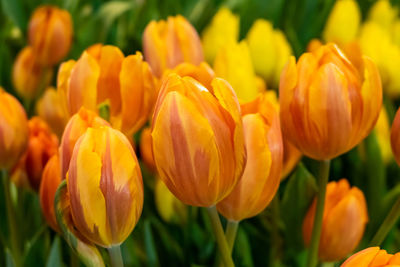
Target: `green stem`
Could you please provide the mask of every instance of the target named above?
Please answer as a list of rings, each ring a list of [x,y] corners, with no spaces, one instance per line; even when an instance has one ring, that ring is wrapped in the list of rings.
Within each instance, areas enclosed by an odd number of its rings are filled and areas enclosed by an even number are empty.
[[[229,250],[232,253],[236,237],[239,224],[239,222],[238,221],[234,221],[228,220],[226,229],[225,234],[226,239],[228,244]]]
[[[6,206],[7,213],[7,217],[8,225],[10,233],[10,238],[11,248],[15,263],[17,267],[22,265],[20,261],[21,259],[21,254],[18,239],[19,241],[18,232],[16,226],[16,217],[14,208],[12,203],[10,189],[10,180],[8,176],[8,172],[6,170],[2,170],[3,182]]]
[[[375,235],[370,243],[370,246],[378,246],[382,243],[389,232],[393,227],[397,221],[400,215],[400,196],[396,201],[388,214],[383,222]]]
[[[308,257],[307,264],[308,267],[313,267],[317,266],[318,260],[318,252],[321,233],[325,199],[326,189],[328,181],[329,176],[330,160],[324,160],[320,162],[318,180],[318,191],[317,198],[316,211],[314,219],[313,226],[311,241]]]
[[[211,220],[212,226],[217,243],[219,248],[220,254],[224,263],[225,267],[234,267],[234,265],[226,238],[225,237],[223,230],[217,210],[215,206],[207,207],[207,211],[209,216]]]
[[[119,245],[115,245],[117,246],[113,246],[109,248],[108,247],[108,251],[110,256],[111,262],[111,266],[114,267],[122,267],[124,266],[122,257],[121,250]]]

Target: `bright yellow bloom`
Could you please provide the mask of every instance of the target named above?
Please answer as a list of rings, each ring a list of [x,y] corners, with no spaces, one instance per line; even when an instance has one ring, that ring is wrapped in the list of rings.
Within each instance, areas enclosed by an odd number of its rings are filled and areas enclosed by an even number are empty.
[[[214,69],[216,76],[226,79],[232,86],[240,100],[249,101],[255,99],[259,92],[257,85],[256,77],[251,59],[248,45],[245,40],[241,42],[229,44],[219,51],[214,62]]]
[[[88,128],[85,134],[81,136],[75,146],[69,169],[67,180],[68,191],[70,196],[71,212],[74,224],[78,231],[91,242],[103,247],[109,247],[120,244],[129,236],[140,217],[143,205],[143,188],[141,171],[134,150],[126,137],[120,132],[107,126],[96,128]]]
[[[323,34],[323,38],[325,42],[334,42],[340,45],[343,45],[355,39],[358,33],[361,19],[361,13],[358,5],[355,0],[337,0],[329,16],[324,29]]]
[[[392,6],[389,0],[379,0],[375,2],[375,3],[371,8],[369,12],[368,19],[369,20],[374,22],[378,24],[385,29],[389,29],[396,18],[398,14],[398,9]]]
[[[228,44],[232,44],[237,42],[239,37],[239,17],[231,12],[228,8],[222,6],[214,16],[211,22],[203,32],[202,35],[202,43],[204,51],[206,61],[211,64],[213,64],[214,60],[220,49]]]
[[[241,106],[244,133],[247,155],[247,160],[243,174],[233,191],[225,198],[217,204],[218,211],[229,220],[238,221],[255,216],[265,209],[277,192],[280,182],[282,166],[283,152],[283,146],[278,112],[272,103],[270,103],[266,95],[264,93],[251,102],[246,103]]]
[[[377,67],[369,57],[363,57],[364,68],[360,70],[356,69],[353,65],[335,45],[329,44],[321,47],[312,53],[304,53],[296,63],[293,56],[283,71],[280,86],[280,107],[282,128],[284,135],[306,155],[317,160],[324,160],[331,159],[348,151],[355,146],[371,132],[378,118],[382,103],[382,87]]]
[[[257,19],[254,23],[248,33],[246,39],[249,45],[252,61],[254,66],[255,72],[266,80],[268,88],[277,88],[279,84],[280,75],[283,68],[292,54],[291,48],[285,36],[280,30],[274,29],[271,23],[263,19]]]
[[[380,114],[375,127],[375,131],[377,139],[383,160],[385,163],[389,163],[393,156],[391,149],[390,140],[390,126],[387,112],[384,106],[382,106],[382,110],[381,108]]]
[[[172,73],[164,82],[161,88],[153,116],[152,131],[153,150],[156,167],[161,178],[172,193],[185,204],[196,206],[209,207],[216,204],[230,193],[241,177],[246,159],[246,155],[244,143],[243,130],[238,101],[232,88],[226,81],[220,78],[216,78],[211,82],[212,88],[208,89],[190,77],[181,77],[176,74]]]
[[[187,206],[184,204],[172,194],[162,180],[158,178],[156,178],[155,186],[154,191],[155,202],[157,210],[161,218],[166,222],[170,223],[183,224],[186,222],[188,213]]]

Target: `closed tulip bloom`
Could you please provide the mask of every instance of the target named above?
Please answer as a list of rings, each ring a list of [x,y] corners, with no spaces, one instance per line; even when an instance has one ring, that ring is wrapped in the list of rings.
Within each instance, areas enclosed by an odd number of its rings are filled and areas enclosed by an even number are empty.
[[[50,69],[45,69],[38,64],[37,60],[37,56],[31,46],[27,46],[19,52],[13,66],[12,75],[12,79],[13,85],[18,94],[22,97],[28,99],[33,99],[39,94],[40,90],[44,88],[49,84],[51,80],[52,72]]]
[[[38,116],[42,118],[50,127],[53,132],[59,137],[61,137],[64,130],[65,126],[68,121],[69,117],[67,112],[63,107],[62,101],[58,92],[52,87],[49,87],[45,92],[41,98],[37,101],[36,108]]]
[[[74,147],[78,139],[85,133],[88,128],[98,128],[101,126],[109,126],[108,122],[99,117],[96,113],[82,108],[78,113],[71,117],[66,126],[62,137],[60,146],[59,150],[60,156],[60,161],[61,175],[62,179],[65,179],[70,163]]]
[[[54,206],[54,200],[56,192],[58,187],[61,182],[60,167],[58,153],[56,153],[47,163],[43,171],[42,178],[40,185],[39,195],[41,208],[46,221],[49,225],[54,231],[60,232],[55,215]]]
[[[183,16],[178,15],[174,17],[168,17],[167,21],[163,20],[157,21],[151,21],[146,27],[143,34],[143,49],[145,58],[151,67],[154,73],[157,77],[161,77],[164,71],[169,68],[173,68],[179,64],[185,62],[197,65],[204,61],[203,51],[199,36],[195,29]]]
[[[224,47],[223,49],[219,50],[214,62],[214,69],[217,76],[226,79],[232,86],[240,100],[247,102],[255,99],[259,92],[257,85],[257,83],[248,45],[246,41],[243,41],[239,43],[233,43]]]
[[[248,43],[253,64],[256,73],[262,77],[267,81],[268,88],[277,88],[279,84],[279,80],[281,72],[287,62],[292,54],[292,50],[284,34],[279,30],[273,28],[271,22],[263,19],[259,19],[254,22],[247,35],[246,39]]]
[[[387,112],[385,107],[383,105],[377,122],[375,128],[375,132],[380,150],[382,158],[384,163],[388,164],[393,157],[393,156],[391,148],[390,139],[390,126]]]
[[[389,0],[377,0],[371,8],[368,15],[368,19],[371,21],[375,22],[381,26],[382,27],[386,29],[390,28],[392,24],[396,18],[399,13],[398,8],[392,6]]]
[[[221,7],[217,12],[212,19],[209,25],[204,30],[202,34],[202,43],[204,51],[205,58],[208,63],[213,64],[214,60],[220,49],[222,49],[225,45],[229,44],[233,44],[237,42],[239,38],[239,16],[235,15],[226,7]]]
[[[152,143],[151,130],[150,128],[146,128],[142,130],[140,141],[140,145],[139,146],[141,159],[144,163],[151,171],[155,172],[156,170],[152,148]]]
[[[188,212],[186,205],[185,205],[171,193],[164,183],[161,179],[157,178],[156,181],[154,191],[155,202],[157,210],[160,216],[165,222],[178,224],[182,224],[186,223]]]
[[[319,258],[323,261],[337,261],[342,259],[356,248],[362,238],[368,218],[366,202],[362,191],[355,187],[350,188],[348,181],[344,178],[337,182],[330,182],[327,187],[322,225],[322,229],[319,250]],[[303,235],[306,246],[310,243],[312,229],[313,225],[316,206],[316,199],[314,199],[307,213],[303,223]]]
[[[400,265],[400,253],[392,254],[387,253],[386,251],[377,247],[371,247],[363,250],[353,255],[346,260],[341,266],[342,267],[394,267]]]
[[[357,1],[353,0],[338,0],[334,5],[326,23],[323,33],[323,38],[325,42],[333,42],[337,43],[341,45],[354,40],[358,32],[361,19],[361,13]]]
[[[279,113],[265,95],[261,95],[255,100],[241,106],[242,111],[244,135],[247,154],[247,159],[244,171],[242,176],[232,192],[225,198],[217,204],[217,208],[220,213],[229,220],[238,221],[255,216],[265,209],[276,193],[279,186],[282,167],[283,147],[279,119]]]
[[[399,109],[396,114],[394,120],[392,124],[390,140],[391,140],[391,147],[396,161],[400,166],[400,109]]]
[[[70,196],[71,211],[74,224],[80,233],[90,241],[100,246],[107,248],[121,244],[129,235],[132,231],[140,217],[143,205],[143,188],[141,172],[134,150],[126,137],[120,132],[107,126],[97,128],[88,128],[85,134],[81,136],[76,144],[70,164],[67,180],[68,191]]]
[[[216,77],[211,84],[213,89],[208,89],[190,77],[181,77],[172,73],[163,83],[156,105],[153,117],[152,129],[153,151],[155,161],[159,175],[171,192],[184,203],[195,206],[208,207],[213,206],[228,195],[237,183],[242,174],[246,158],[240,109],[237,98],[230,85],[224,80]]]
[[[16,98],[4,91],[2,87],[0,87],[0,169],[4,169],[8,170],[15,165],[20,157],[24,152],[27,146],[28,138],[28,122],[26,114],[22,106]]]
[[[39,63],[44,66],[51,66],[56,64],[64,58],[68,53],[71,47],[73,31],[72,20],[70,14],[65,10],[60,9],[54,6],[41,6],[35,10],[29,22],[28,37],[29,43],[32,47]]]
[[[378,69],[369,57],[363,57],[363,70],[357,70],[352,64],[334,44],[328,44],[311,53],[304,53],[296,64],[293,56],[282,73],[280,87],[280,103],[281,125],[285,136],[304,154],[316,160],[326,160],[331,159],[350,150],[369,134],[373,128],[378,118],[382,103],[382,89]]]

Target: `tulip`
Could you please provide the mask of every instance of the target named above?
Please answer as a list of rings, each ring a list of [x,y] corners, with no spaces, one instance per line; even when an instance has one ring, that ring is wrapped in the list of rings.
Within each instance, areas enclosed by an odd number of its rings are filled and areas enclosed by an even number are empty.
[[[51,87],[46,90],[44,94],[38,101],[36,105],[37,115],[42,118],[50,127],[53,132],[59,137],[61,137],[65,127],[69,119],[67,111],[63,107],[62,100],[58,92],[52,87]]]
[[[255,99],[259,92],[255,75],[248,46],[245,40],[239,43],[235,43],[226,46],[218,52],[214,62],[214,69],[217,76],[226,79],[232,86],[240,100],[247,102]]]
[[[218,53],[225,45],[230,44],[234,44],[238,41],[239,35],[239,17],[231,12],[228,8],[222,6],[217,12],[212,19],[211,22],[203,32],[202,35],[202,43],[204,51],[205,58],[208,63],[213,64],[215,58]]]
[[[44,66],[53,66],[63,59],[68,53],[71,47],[73,30],[71,15],[66,11],[53,6],[41,6],[35,10],[29,22],[28,37],[29,43],[32,47],[34,52],[37,57],[39,63]]]
[[[226,218],[233,221],[238,221],[255,216],[265,209],[273,198],[277,191],[280,181],[282,165],[283,149],[278,110],[269,101],[266,95],[262,95],[253,101],[242,105],[241,107],[245,142],[247,154],[247,160],[242,177],[233,190],[229,195],[217,204],[218,211]]]
[[[37,60],[37,56],[31,46],[27,46],[19,52],[13,66],[12,75],[12,81],[15,89],[20,96],[26,99],[30,100],[35,98],[40,92],[43,89],[50,83],[52,75],[52,70],[48,69],[45,69],[38,64]]]
[[[354,40],[358,32],[361,19],[361,13],[358,5],[355,0],[338,0],[334,5],[326,23],[323,33],[323,39],[327,42],[334,42],[342,45]]]
[[[325,206],[323,216],[322,232],[319,247],[319,258],[323,261],[337,261],[342,259],[356,248],[362,238],[368,218],[366,202],[362,191],[355,187],[351,188],[347,180],[342,179],[337,182],[330,182],[327,186],[327,191],[325,199]],[[310,244],[311,232],[313,227],[316,205],[316,199],[314,199],[307,213],[303,223],[303,235],[306,245]]]
[[[220,78],[215,78],[211,83],[212,89],[208,89],[190,77],[181,77],[176,74],[171,74],[164,82],[161,88],[153,116],[152,131],[153,150],[154,158],[159,175],[171,192],[184,203],[189,205],[207,207],[213,206],[228,195],[237,183],[242,174],[246,156],[240,110],[236,96],[228,83]]]
[[[79,138],[85,133],[88,128],[98,128],[101,126],[109,126],[108,122],[99,117],[93,112],[82,108],[78,113],[71,117],[66,126],[61,140],[60,149],[59,147],[60,158],[61,178],[65,180],[70,163],[74,147]]]
[[[20,157],[24,152],[28,143],[28,133],[29,135],[27,116],[22,106],[16,98],[4,91],[2,87],[0,87],[0,156],[0,169],[8,170],[17,163]]]
[[[42,178],[40,185],[39,195],[41,208],[46,221],[49,225],[54,231],[60,232],[55,215],[54,206],[54,200],[56,192],[58,187],[61,182],[60,167],[58,153],[55,153],[50,159],[47,163],[43,171]]]
[[[25,152],[22,156],[14,169],[14,171],[19,168],[24,176],[25,173],[30,186],[36,191],[38,191],[40,184],[44,167],[45,167],[48,161],[53,155],[57,153],[59,144],[57,136],[51,131],[47,123],[38,117],[34,117],[29,120],[28,125],[29,129],[28,146]]]
[[[150,128],[146,128],[142,130],[141,136],[139,150],[140,148],[140,155],[142,160],[148,169],[149,169],[154,172],[156,172],[156,168],[153,155],[152,146],[151,130]]]
[[[307,156],[317,160],[329,160],[350,150],[369,134],[373,128],[378,118],[382,102],[382,89],[378,71],[372,60],[367,57],[363,57],[364,67],[363,71],[356,69],[352,64],[335,45],[328,44],[311,53],[306,53],[302,55],[296,64],[293,56],[283,71],[280,86],[280,109],[282,128],[284,135]]]
[[[262,77],[267,81],[268,88],[276,88],[278,87],[280,75],[282,70],[289,59],[292,52],[291,48],[284,34],[279,30],[275,30],[270,22],[263,19],[257,19],[254,23],[248,33],[246,39],[249,45],[250,53],[254,67],[256,73]]]
[[[85,134],[81,136],[75,146],[71,160],[67,180],[67,185],[70,199],[72,219],[77,230],[88,240],[100,246],[107,248],[118,246],[129,236],[139,219],[143,205],[143,188],[141,172],[135,153],[127,138],[120,132],[107,126],[96,128],[88,128]]]
[[[393,122],[392,125],[390,137],[391,142],[391,146],[393,153],[395,159],[398,165],[400,165],[400,109],[399,109],[396,114]]]
[[[162,181],[158,177],[156,180],[154,192],[155,202],[157,210],[160,216],[165,222],[178,224],[182,224],[186,223],[188,213],[187,208],[184,204],[173,195]]]
[[[391,27],[392,24],[396,18],[398,14],[398,8],[393,7],[390,2],[389,0],[377,0],[371,8],[368,15],[368,19],[371,21],[375,22],[381,26],[382,27],[387,29]]]
[[[165,70],[173,68],[179,64],[185,62],[191,63],[197,65],[204,61],[203,53],[201,43],[198,34],[192,25],[182,16],[179,15],[174,17],[168,17],[167,21],[163,20],[157,21],[151,21],[146,27],[143,34],[143,49],[146,61],[148,61],[154,73],[157,77],[161,77]]]
[[[67,101],[67,106],[70,114],[72,115],[79,111],[82,106],[93,111],[97,111],[99,104],[108,103],[110,112],[109,117],[111,124],[117,129],[129,136],[142,127],[149,117],[152,110],[156,95],[155,82],[152,73],[148,64],[143,61],[142,55],[138,51],[136,54],[125,57],[117,47],[111,46],[97,46],[85,51],[76,63],[72,61],[63,65],[59,72],[58,79],[59,90],[63,99]]]
[[[384,266],[390,267],[390,266],[394,267],[400,265],[400,253],[392,254],[387,253],[383,248],[382,250],[378,247],[369,247],[353,255],[346,260],[340,267],[386,267]]]
[[[375,131],[382,158],[384,163],[389,163],[393,156],[392,154],[390,142],[390,126],[387,112],[384,106],[382,106],[378,120],[375,127]]]

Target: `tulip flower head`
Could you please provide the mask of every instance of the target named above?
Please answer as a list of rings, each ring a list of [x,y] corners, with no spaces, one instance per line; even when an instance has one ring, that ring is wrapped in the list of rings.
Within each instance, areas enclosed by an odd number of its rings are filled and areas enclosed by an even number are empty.
[[[280,103],[281,125],[285,136],[307,156],[317,160],[326,160],[331,159],[350,150],[369,134],[373,128],[378,118],[382,103],[382,90],[380,77],[376,66],[368,56],[363,58],[364,65],[362,70],[356,69],[353,65],[335,45],[328,44],[311,53],[306,53],[302,55],[296,65],[294,57],[292,57],[282,73],[280,85]]]
[[[4,169],[8,170],[16,164],[20,157],[24,152],[28,143],[28,122],[26,114],[22,106],[16,98],[4,91],[2,87],[0,87],[0,169]]]
[[[378,247],[371,247],[363,250],[353,255],[346,260],[341,266],[342,267],[394,267],[400,265],[400,253],[392,254],[387,253],[383,248],[382,250]]]
[[[158,212],[160,216],[165,222],[178,224],[182,224],[186,223],[188,214],[187,206],[184,204],[172,194],[161,179],[157,178],[155,183],[154,194],[156,207]]]
[[[374,3],[374,5],[370,8],[369,12],[368,17],[369,20],[377,23],[382,27],[386,29],[390,28],[399,13],[399,10],[391,4],[389,0],[379,0]]]
[[[35,10],[30,20],[29,24],[28,35],[29,43],[32,47],[40,65],[45,66],[53,66],[63,59],[68,53],[72,44],[73,26],[70,14],[66,11],[53,6],[41,6]]]
[[[96,128],[88,128],[76,143],[70,163],[67,181],[68,190],[70,198],[71,210],[74,225],[83,236],[90,241],[100,246],[108,248],[122,243],[129,235],[135,226],[141,214],[143,203],[143,188],[141,172],[136,156],[131,145],[126,137],[120,132],[107,126]]]
[[[146,166],[146,167],[155,172],[156,170],[152,148],[151,128],[145,128],[144,130],[143,128],[141,135],[139,148],[140,150],[140,155],[142,160]]]
[[[203,52],[199,36],[194,27],[182,16],[179,15],[174,17],[170,17],[166,20],[155,21],[151,21],[146,27],[143,34],[143,49],[145,58],[151,67],[155,75],[160,78],[165,70],[176,67],[178,64],[186,62],[196,65],[200,64],[204,59]]]
[[[347,180],[342,179],[337,182],[330,182],[327,186],[327,193],[326,193],[321,236],[319,248],[319,258],[323,261],[337,261],[342,259],[356,248],[364,233],[365,227],[368,220],[367,208],[364,195],[361,190],[355,187],[351,188]],[[310,243],[311,236],[314,220],[316,205],[316,199],[314,199],[307,213],[303,223],[303,235],[306,245]]]
[[[391,132],[391,138],[390,136],[391,142],[391,146],[393,154],[397,163],[400,165],[400,109],[399,109],[396,114],[392,125]]]
[[[282,165],[283,149],[278,110],[269,101],[266,95],[261,95],[255,100],[241,106],[245,141],[247,156],[247,160],[243,174],[233,191],[225,198],[217,204],[217,208],[220,213],[230,220],[238,221],[255,216],[265,209],[272,199],[277,191],[280,181]]]
[[[184,203],[189,205],[207,207],[213,206],[229,194],[237,183],[242,174],[246,158],[240,109],[237,98],[230,85],[224,80],[216,77],[211,83],[212,88],[208,89],[191,77],[182,77],[173,73],[163,82],[155,108],[152,125],[152,137],[154,158],[159,175],[171,192]]]

